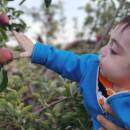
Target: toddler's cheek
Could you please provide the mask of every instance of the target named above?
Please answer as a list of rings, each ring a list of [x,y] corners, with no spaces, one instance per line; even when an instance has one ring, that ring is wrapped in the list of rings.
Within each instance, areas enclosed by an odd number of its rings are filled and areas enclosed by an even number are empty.
[[[110,78],[114,76],[113,74],[114,74],[116,70],[111,66],[112,65],[106,62],[102,62],[101,65],[101,71],[104,77],[105,75],[106,78]]]

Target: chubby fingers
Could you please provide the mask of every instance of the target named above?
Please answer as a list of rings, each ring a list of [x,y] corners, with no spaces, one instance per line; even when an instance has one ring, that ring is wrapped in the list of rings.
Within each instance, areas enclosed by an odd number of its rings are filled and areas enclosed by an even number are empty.
[[[13,34],[15,38],[19,44],[23,49],[25,49],[24,45],[25,47],[24,43],[25,45],[25,40],[22,34],[21,36],[21,33],[17,33],[16,31],[12,31]]]
[[[99,116],[98,114],[97,119],[101,124],[104,128],[100,128],[100,130],[126,130],[124,129],[119,127],[110,121],[105,118],[104,116],[100,115]]]
[[[107,130],[104,128],[99,128],[99,130]]]
[[[34,46],[32,41],[26,36],[22,33],[17,33],[16,31],[12,31],[12,32],[14,36],[18,42],[21,47],[22,45],[22,47],[25,51],[29,51],[31,53],[33,46]]]
[[[115,128],[114,124],[108,120],[103,116],[102,115],[98,115],[97,118],[97,119],[101,124],[104,128],[111,130],[111,129],[114,130],[116,130],[112,128]],[[103,129],[103,128],[102,127],[102,129]]]
[[[12,31],[12,33],[18,42],[19,42],[19,44],[22,39],[20,35],[18,35],[20,34],[15,31]]]

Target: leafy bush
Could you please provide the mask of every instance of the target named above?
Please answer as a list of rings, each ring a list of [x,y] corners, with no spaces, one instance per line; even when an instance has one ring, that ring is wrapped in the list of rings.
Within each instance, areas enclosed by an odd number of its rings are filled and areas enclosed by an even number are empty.
[[[5,130],[86,130],[87,127],[90,130],[91,126],[91,122],[89,121],[87,113],[84,109],[82,101],[82,97],[79,92],[78,87],[76,83],[72,83],[69,81],[57,75],[52,78],[47,77],[46,70],[45,68],[38,65],[34,65],[30,64],[27,60],[23,60],[14,62],[5,68],[8,70],[9,79],[9,83],[7,88],[4,92],[0,93],[0,128],[3,128]]]

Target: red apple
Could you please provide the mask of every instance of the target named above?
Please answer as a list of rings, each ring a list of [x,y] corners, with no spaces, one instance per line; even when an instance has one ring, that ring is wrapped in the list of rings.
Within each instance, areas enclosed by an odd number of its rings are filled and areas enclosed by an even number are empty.
[[[0,64],[3,64],[1,65],[6,64],[12,61],[13,59],[13,54],[11,50],[7,48],[0,48]]]
[[[0,14],[0,25],[8,25],[9,23],[9,17],[5,14]]]

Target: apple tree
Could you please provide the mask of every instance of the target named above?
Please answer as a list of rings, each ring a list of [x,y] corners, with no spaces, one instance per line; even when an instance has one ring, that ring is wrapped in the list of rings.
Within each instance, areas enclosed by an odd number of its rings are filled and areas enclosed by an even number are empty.
[[[8,82],[7,73],[5,69],[4,70],[4,65],[8,63],[13,60],[13,54],[11,50],[5,47],[6,45],[5,43],[7,42],[8,38],[9,37],[12,30],[20,31],[24,31],[26,26],[25,22],[20,18],[20,15],[24,14],[23,13],[23,11],[19,10],[18,10],[13,7],[8,6],[9,2],[13,2],[15,0],[1,0],[0,3],[0,48],[1,46],[0,51],[0,91],[4,90],[6,87]],[[21,2],[20,4],[22,4]]]

